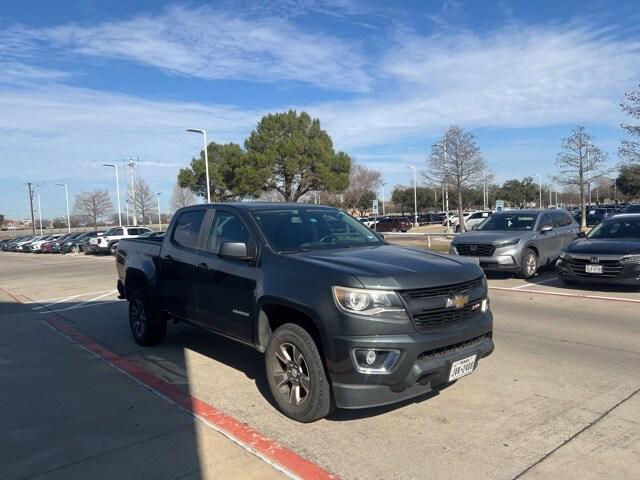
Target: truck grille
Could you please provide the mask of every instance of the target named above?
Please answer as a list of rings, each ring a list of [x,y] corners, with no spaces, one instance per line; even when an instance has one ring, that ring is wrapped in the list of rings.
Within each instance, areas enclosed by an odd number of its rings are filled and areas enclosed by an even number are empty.
[[[401,293],[404,298],[408,301],[415,299],[447,295],[466,292],[482,285],[482,277],[478,277],[477,279],[452,285],[412,290],[408,290]]]
[[[469,244],[462,243],[454,245],[459,255],[466,256],[476,256],[489,257],[493,255],[495,250],[495,246],[491,244]]]
[[[424,331],[434,327],[439,327],[466,321],[471,319],[480,312],[480,307],[481,301],[471,303],[460,309],[446,308],[434,310],[430,310],[422,313],[413,315],[414,323],[418,331]]]
[[[619,264],[618,260],[601,260],[596,264],[603,266],[603,274],[594,274],[585,272],[585,265],[591,264],[590,260],[572,258],[568,263],[572,271],[576,276],[583,277],[606,278],[612,278],[617,276],[623,271],[624,265]]]

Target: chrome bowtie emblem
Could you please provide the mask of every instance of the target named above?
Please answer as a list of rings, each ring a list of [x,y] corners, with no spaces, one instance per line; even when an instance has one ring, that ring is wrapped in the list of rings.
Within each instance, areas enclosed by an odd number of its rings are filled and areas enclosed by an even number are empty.
[[[469,296],[465,294],[461,294],[451,297],[447,297],[446,302],[446,308],[452,307],[458,309],[463,308],[469,301]]]
[[[600,259],[597,257],[591,257],[590,260],[590,262],[595,264],[599,263]]]

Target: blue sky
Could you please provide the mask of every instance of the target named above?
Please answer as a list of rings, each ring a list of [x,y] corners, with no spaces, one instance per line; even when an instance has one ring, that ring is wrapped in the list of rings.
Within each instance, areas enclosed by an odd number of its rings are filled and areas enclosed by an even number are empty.
[[[163,208],[167,209],[177,172],[202,148],[199,137],[183,132],[188,127],[207,128],[211,141],[241,143],[263,114],[290,108],[302,109],[319,118],[338,149],[349,152],[358,162],[382,170],[387,187],[410,182],[409,164],[425,170],[427,151],[448,125],[457,124],[473,132],[498,182],[513,177],[554,174],[559,142],[577,123],[585,124],[615,165],[617,145],[624,135],[619,126],[624,119],[619,106],[624,94],[640,84],[640,11],[636,0],[609,2],[484,1],[376,2],[348,0],[182,2],[42,1],[21,0],[0,5],[0,212],[14,219],[28,215],[27,180],[39,184],[44,217],[64,215],[64,193],[55,183],[68,182],[71,194],[100,187],[115,192],[112,170],[100,166],[140,155],[139,174],[158,192],[162,192]]]

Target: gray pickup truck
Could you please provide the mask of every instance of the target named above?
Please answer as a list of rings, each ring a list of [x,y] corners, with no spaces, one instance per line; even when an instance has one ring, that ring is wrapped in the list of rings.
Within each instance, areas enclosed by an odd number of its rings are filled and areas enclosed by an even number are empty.
[[[476,370],[479,360],[493,352],[492,330],[493,322],[483,270],[465,259],[387,244],[382,237],[339,209],[313,205],[260,203],[198,205],[177,210],[164,238],[120,239],[116,259],[119,295],[129,300],[129,320],[134,339],[141,345],[153,345],[164,337],[168,319],[190,322],[265,353],[265,369],[270,390],[280,410],[291,418],[305,423],[327,416],[333,408],[361,408],[394,403],[441,388]]]

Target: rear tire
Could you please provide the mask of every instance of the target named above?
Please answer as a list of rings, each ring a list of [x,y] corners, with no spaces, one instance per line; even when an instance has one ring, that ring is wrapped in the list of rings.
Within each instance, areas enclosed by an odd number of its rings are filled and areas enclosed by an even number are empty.
[[[277,329],[272,334],[265,353],[265,368],[270,391],[278,407],[283,414],[292,419],[304,423],[309,423],[325,417],[332,411],[333,407],[331,387],[317,346],[310,334],[300,326],[293,324],[285,324]]]
[[[520,276],[525,279],[531,278],[535,276],[539,267],[538,257],[534,250],[530,248],[526,248],[522,256],[521,263],[520,272]]]
[[[132,333],[137,343],[143,346],[148,346],[156,344],[162,340],[166,334],[167,324],[166,318],[156,313],[151,303],[146,289],[140,288],[135,288],[128,297],[129,303],[129,321]]]

